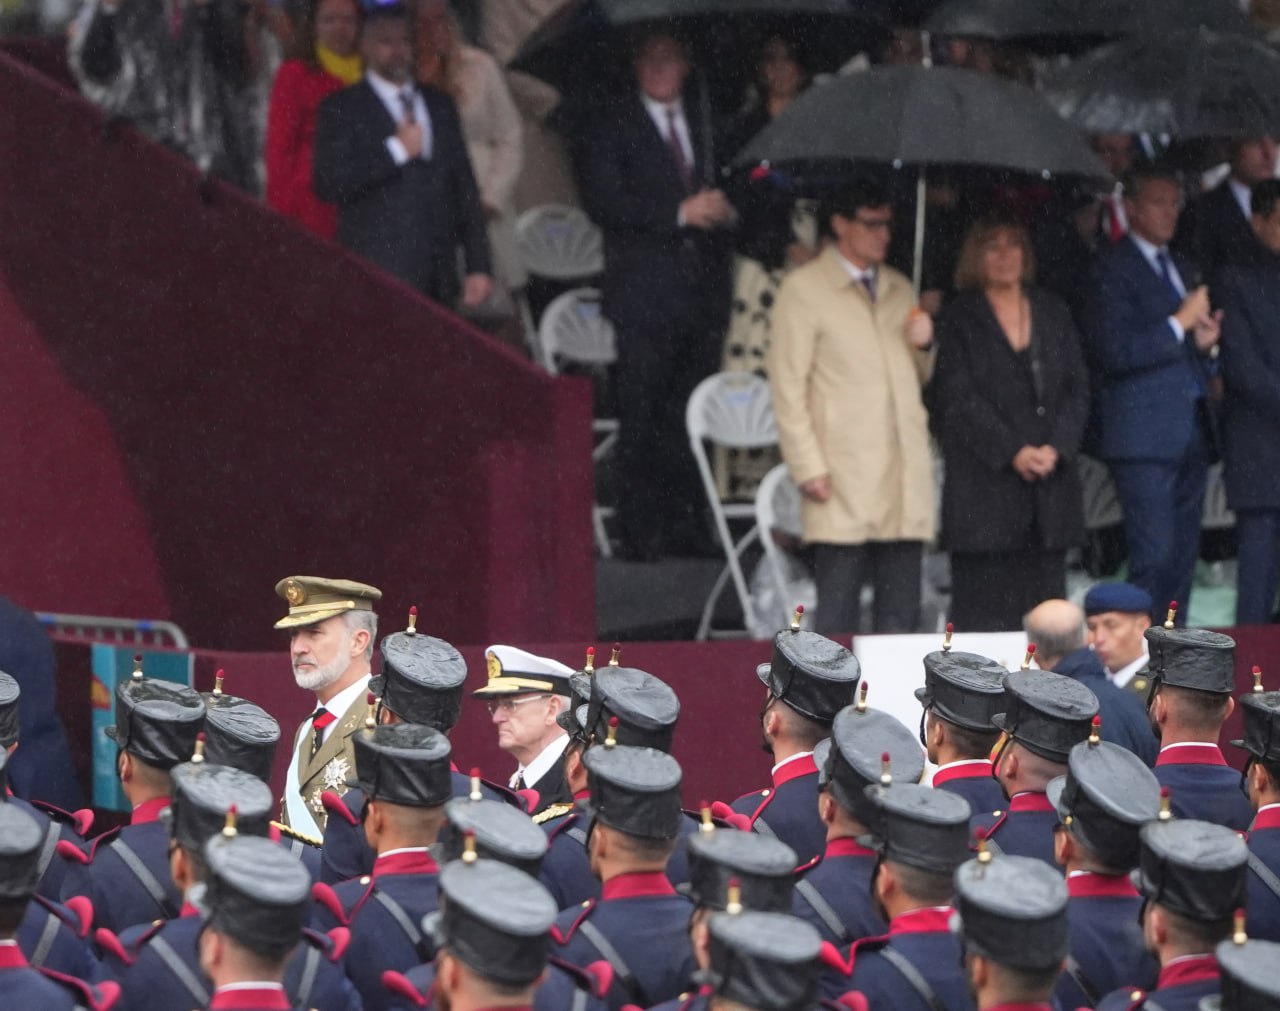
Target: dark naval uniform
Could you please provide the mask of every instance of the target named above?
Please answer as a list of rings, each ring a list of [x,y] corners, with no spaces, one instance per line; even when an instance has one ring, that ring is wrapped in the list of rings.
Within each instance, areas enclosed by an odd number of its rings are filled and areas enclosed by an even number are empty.
[[[956,762],[940,767],[934,774],[931,786],[960,796],[967,801],[975,814],[989,813],[995,818],[995,811],[1003,811],[1008,804],[999,782],[993,778],[993,766],[989,759],[975,759]]]
[[[825,852],[813,861],[797,880],[792,912],[816,928],[824,940],[843,948],[862,938],[877,936],[884,932],[885,924],[874,904],[871,891],[871,881],[877,857],[876,852],[848,837],[828,841]]]
[[[1250,853],[1248,883],[1247,922],[1249,937],[1280,943],[1280,803],[1260,806],[1250,825],[1247,840]],[[1261,671],[1254,668],[1255,689],[1239,699],[1244,725],[1243,739],[1232,741],[1232,745],[1248,752],[1250,765],[1255,761],[1262,761],[1272,768],[1280,766],[1280,692],[1263,691]]]
[[[297,1006],[289,1000],[286,990],[277,985],[264,984],[251,987],[237,987],[215,992],[207,1007],[207,1011],[293,1011]]]
[[[1139,918],[1143,901],[1127,876],[1116,877],[1088,872],[1078,872],[1068,878],[1070,939],[1070,953],[1067,970],[1060,979],[1055,995],[1063,1008],[1092,1007],[1101,996],[1119,988],[1148,989],[1155,985],[1158,967],[1153,957],[1145,950]]]
[[[860,664],[850,651],[833,640],[800,628],[802,611],[798,610],[790,628],[778,632],[774,639],[771,662],[758,666],[756,674],[773,698],[808,719],[822,725],[830,725],[839,711],[853,703],[860,678]],[[776,764],[770,787],[741,796],[730,805],[734,813],[746,817],[752,831],[776,837],[794,850],[803,865],[824,851],[827,833],[817,810],[818,768],[811,755],[802,754]]]
[[[1058,819],[1045,794],[1036,792],[1022,792],[1006,802],[1004,809],[993,812],[994,818],[982,811],[975,818],[973,826],[985,829],[989,845],[1004,853],[1035,858],[1055,867],[1053,832]]]
[[[36,894],[30,903],[17,932],[17,940],[30,965],[35,968],[46,968],[61,974],[92,982],[101,976],[101,966],[89,947],[86,939],[93,921],[93,910],[87,899],[73,899],[70,906],[63,906]]]

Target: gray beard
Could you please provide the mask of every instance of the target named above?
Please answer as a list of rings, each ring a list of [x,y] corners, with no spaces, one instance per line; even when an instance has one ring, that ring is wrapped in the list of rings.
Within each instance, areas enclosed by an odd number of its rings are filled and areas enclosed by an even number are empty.
[[[295,664],[293,670],[295,681],[299,688],[313,692],[317,692],[337,682],[346,671],[348,664],[341,650],[338,655],[329,664],[306,668],[301,668]]]

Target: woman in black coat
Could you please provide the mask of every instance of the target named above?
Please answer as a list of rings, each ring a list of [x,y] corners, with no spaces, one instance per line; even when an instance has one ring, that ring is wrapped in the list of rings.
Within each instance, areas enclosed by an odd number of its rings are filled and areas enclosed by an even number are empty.
[[[945,468],[942,511],[944,544],[951,553],[952,587],[951,621],[964,630],[1012,630],[1020,628],[1023,615],[1040,601],[1065,595],[1065,550],[1083,540],[1083,501],[1075,463],[1088,411],[1087,377],[1077,333],[1066,305],[1056,296],[1032,286],[1034,266],[1028,232],[1012,219],[987,219],[976,224],[967,237],[957,269],[956,286],[960,293],[944,310],[938,325],[938,358],[930,392],[933,429],[941,445]]]

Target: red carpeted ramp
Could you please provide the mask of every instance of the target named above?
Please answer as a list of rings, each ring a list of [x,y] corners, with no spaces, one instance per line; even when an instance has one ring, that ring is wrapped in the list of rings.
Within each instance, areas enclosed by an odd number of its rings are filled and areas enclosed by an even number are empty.
[[[219,184],[202,188],[193,167],[125,127],[106,128],[102,115],[76,94],[0,54],[0,465],[0,590],[31,609],[174,619],[201,646],[239,649],[276,648],[274,582],[294,572],[344,576],[375,583],[387,593],[380,609],[392,629],[415,602],[425,630],[446,630],[455,641],[586,641],[594,631],[590,390],[585,380],[553,379],[384,274]]]

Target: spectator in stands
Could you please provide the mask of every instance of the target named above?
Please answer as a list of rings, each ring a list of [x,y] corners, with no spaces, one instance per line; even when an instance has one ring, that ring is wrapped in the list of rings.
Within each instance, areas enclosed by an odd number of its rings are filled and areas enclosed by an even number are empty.
[[[1129,583],[1098,583],[1087,592],[1084,601],[1089,644],[1105,667],[1109,677],[1116,686],[1128,689],[1145,702],[1150,688],[1146,672],[1149,662],[1148,647],[1144,632],[1151,626],[1152,600],[1147,592]]]
[[[1174,244],[1203,270],[1210,286],[1216,289],[1223,270],[1231,265],[1251,262],[1259,247],[1251,226],[1251,188],[1262,181],[1276,177],[1277,145],[1274,138],[1263,136],[1237,141],[1232,145],[1229,160],[1230,172],[1226,179],[1212,190],[1191,201],[1181,218]]]
[[[1087,375],[1077,334],[1067,306],[1058,297],[1034,286],[1034,263],[1027,231],[1010,217],[988,217],[969,232],[956,271],[957,296],[939,316],[938,359],[930,395],[933,429],[942,447],[945,475],[942,499],[943,542],[951,554],[952,602],[949,616],[962,629],[994,631],[1017,628],[1024,614],[1041,600],[1065,595],[1065,551],[1083,540],[1082,495],[1075,462],[1088,413]]]
[[[1104,239],[1105,243],[1114,244],[1124,238],[1128,231],[1128,219],[1124,211],[1123,188],[1121,182],[1133,168],[1136,146],[1132,135],[1123,133],[1106,133],[1091,135],[1090,142],[1091,148],[1116,182],[1112,190],[1104,196],[1099,229],[1099,238]]]
[[[460,27],[446,0],[423,0],[417,5],[415,39],[417,81],[449,95],[456,104],[486,219],[493,267],[494,291],[482,311],[483,315],[513,319],[516,313],[512,294],[524,287],[527,277],[515,240],[514,186],[523,166],[523,144],[520,117],[498,65],[489,54],[462,41]]]
[[[685,93],[690,65],[681,41],[662,33],[645,36],[636,46],[633,66],[637,87],[595,117],[580,148],[579,179],[586,209],[603,230],[606,249],[602,308],[619,335],[616,374],[619,424],[619,516],[625,555],[638,561],[704,549],[707,533],[700,519],[701,486],[686,443],[685,406],[696,384],[715,369],[729,304],[729,227],[735,214],[727,198],[714,184],[718,155],[694,98]]]
[[[1253,264],[1227,268],[1221,284],[1224,319],[1222,369],[1225,392],[1224,440],[1225,478],[1228,502],[1235,513],[1238,550],[1237,624],[1264,623],[1273,619],[1280,576],[1280,432],[1280,181],[1269,179],[1258,183],[1252,190],[1251,226],[1261,245]]]
[[[1221,312],[1212,312],[1208,292],[1192,262],[1169,250],[1180,212],[1181,192],[1178,176],[1166,169],[1150,166],[1133,171],[1125,184],[1125,208],[1130,224],[1129,237],[1102,253],[1091,272],[1086,303],[1087,334],[1093,371],[1094,403],[1102,459],[1109,465],[1123,509],[1130,554],[1129,577],[1161,606],[1171,600],[1182,602],[1177,619],[1184,623],[1198,551],[1212,429],[1207,393],[1214,366],[1211,355],[1219,340]]]
[[[856,180],[824,201],[819,222],[835,241],[817,259],[793,272],[783,283],[775,306],[773,340],[766,363],[778,422],[782,455],[803,495],[804,538],[813,545],[818,599],[817,631],[824,634],[859,630],[861,586],[870,581],[875,589],[873,632],[914,632],[919,621],[922,548],[934,535],[933,474],[927,419],[920,392],[934,368],[933,329],[931,318],[917,309],[909,280],[883,263],[891,236],[892,218],[887,193],[869,180]]]
[[[1101,739],[1112,742],[1134,753],[1149,766],[1154,765],[1158,752],[1157,740],[1152,731],[1144,703],[1138,696],[1111,683],[1097,654],[1086,645],[1086,621],[1084,611],[1076,604],[1064,599],[1052,599],[1040,603],[1024,616],[1022,626],[1029,641],[1036,644],[1035,662],[1039,668],[1068,676],[1084,684],[1097,697],[1102,725]]]
[[[371,8],[366,14],[361,47],[366,69],[364,80],[325,99],[319,107],[314,175],[317,196],[338,203],[338,241],[440,303],[452,306],[460,295],[465,306],[479,305],[489,296],[492,286],[489,250],[480,196],[473,176],[457,111],[449,97],[436,89],[414,84],[409,15],[404,7],[394,3]],[[465,279],[459,284],[458,249],[465,263]]]
[[[201,172],[214,174],[245,189],[254,189],[254,141],[240,96],[246,80],[245,14],[237,0],[176,0],[169,5],[137,0],[88,0],[70,31],[69,65],[83,93],[112,117],[127,121],[152,138],[190,157]]]
[[[1083,307],[1089,269],[1100,243],[1099,235],[1104,205],[1090,184],[1066,185],[1058,189],[1045,215],[1036,225],[1033,241],[1037,267],[1037,280],[1040,285],[1066,302],[1078,329],[1083,325]]]
[[[313,186],[313,166],[317,115],[320,102],[343,87],[357,83],[363,74],[359,50],[360,7],[356,0],[310,0],[297,35],[298,45],[294,56],[282,64],[273,85],[266,138],[266,203],[323,237],[334,239],[337,231],[337,206],[319,199]]]

